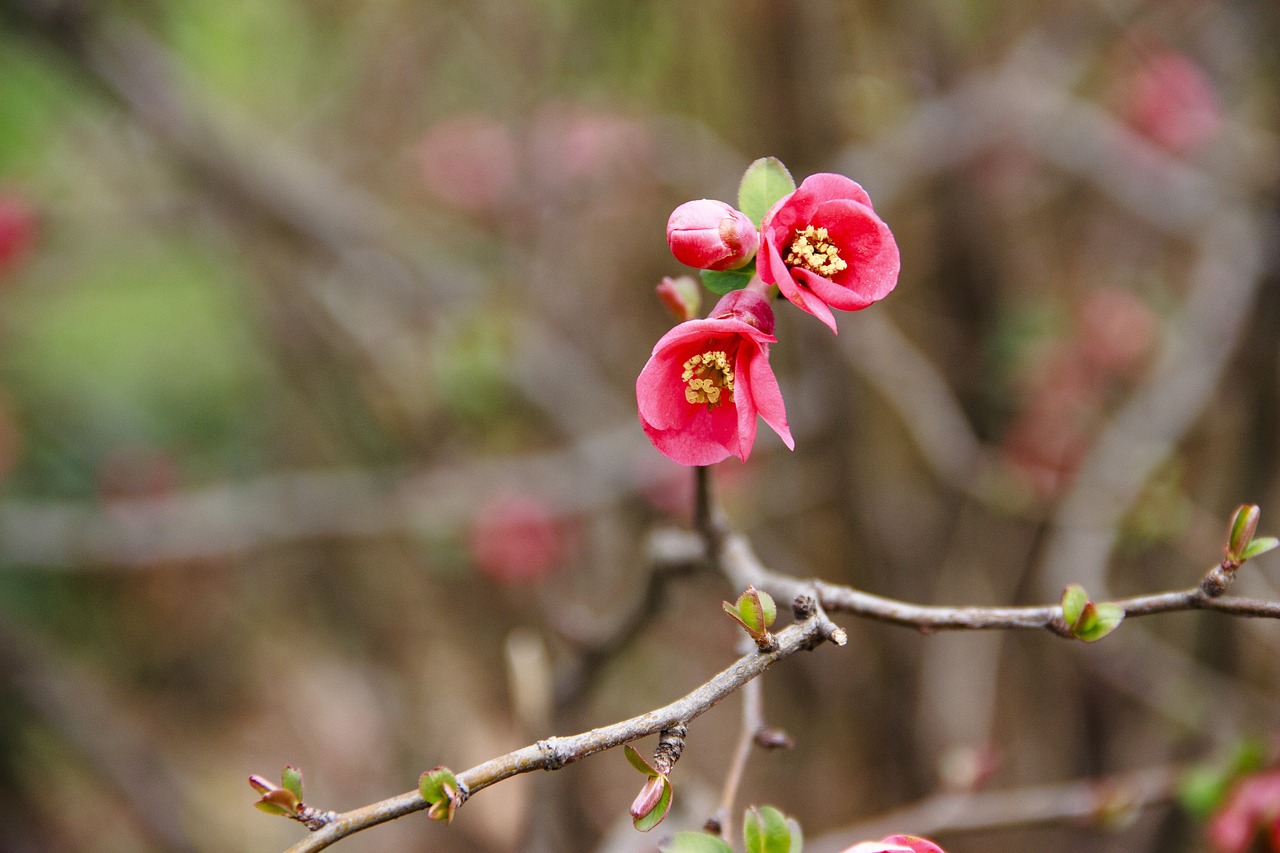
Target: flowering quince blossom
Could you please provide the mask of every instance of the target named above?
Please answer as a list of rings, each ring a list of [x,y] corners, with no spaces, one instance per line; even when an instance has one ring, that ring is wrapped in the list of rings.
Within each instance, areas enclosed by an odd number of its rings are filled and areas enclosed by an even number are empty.
[[[700,199],[682,204],[673,211],[667,224],[667,240],[672,253],[682,263],[693,268],[721,271],[743,267],[755,256],[758,246],[758,234],[751,219],[725,202],[708,199]]]
[[[1260,832],[1265,833],[1269,850],[1280,853],[1280,769],[1246,776],[1235,784],[1225,802],[1206,828],[1207,838],[1212,848],[1223,853],[1243,853],[1254,848],[1253,843]]]
[[[864,841],[846,849],[841,853],[946,853],[943,849],[933,842],[927,839],[915,836],[903,835],[891,835],[879,841]]]
[[[836,333],[836,324],[831,308],[849,311],[860,310],[885,297],[896,286],[900,265],[899,249],[889,228],[873,211],[870,198],[859,184],[841,175],[820,172],[804,180],[798,188],[778,201],[763,219],[758,266],[760,278],[765,284],[776,284],[785,297],[801,309],[819,318]]]
[[[780,390],[768,360],[768,347],[773,341],[774,315],[765,298],[752,290],[737,290],[723,297],[707,319],[691,320],[677,325],[658,341],[636,384],[640,424],[658,450],[673,461],[686,466],[710,465],[733,455],[745,461],[754,443],[758,413],[790,449],[794,449]]]

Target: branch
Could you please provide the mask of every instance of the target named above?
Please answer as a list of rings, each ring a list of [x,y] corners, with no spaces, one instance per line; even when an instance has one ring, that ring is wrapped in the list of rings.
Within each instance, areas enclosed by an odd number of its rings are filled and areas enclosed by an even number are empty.
[[[779,661],[800,651],[811,649],[828,638],[837,628],[819,612],[807,619],[791,625],[776,634],[777,648],[767,653],[754,650],[687,695],[663,707],[618,723],[568,737],[552,737],[483,763],[457,775],[464,798],[484,788],[513,776],[536,770],[555,770],[586,757],[692,721]],[[427,804],[415,790],[337,816],[330,823],[290,848],[288,853],[306,853],[323,849],[354,833],[426,808]]]
[[[754,585],[780,598],[788,599],[806,593],[814,595],[823,608],[927,631],[942,630],[1045,629],[1060,635],[1069,636],[1062,621],[1062,608],[1059,604],[1009,607],[921,605],[864,592],[850,587],[817,580],[802,580],[772,571],[758,559],[746,538],[735,534],[724,540],[723,565],[731,580],[738,586]],[[1238,616],[1280,618],[1280,602],[1213,594],[1212,584],[1203,583],[1189,589],[1134,596],[1113,601],[1130,617],[1191,610],[1212,610]],[[1205,578],[1218,577],[1224,566],[1214,566]]]
[[[911,805],[813,840],[805,847],[816,853],[833,853],[860,839],[902,831],[931,836],[947,833],[984,831],[1023,826],[1081,820],[1101,823],[1119,818],[1126,813],[1165,803],[1173,798],[1181,768],[1174,766],[1157,766],[1107,777],[1078,779],[1062,783],[969,793],[943,793],[929,796]]]

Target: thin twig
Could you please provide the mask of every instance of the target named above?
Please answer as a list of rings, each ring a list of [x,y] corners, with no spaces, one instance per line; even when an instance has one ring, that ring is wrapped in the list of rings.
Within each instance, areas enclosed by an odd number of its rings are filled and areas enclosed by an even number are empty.
[[[510,777],[536,770],[555,770],[593,754],[620,746],[678,725],[686,725],[781,660],[824,641],[830,634],[832,626],[819,612],[811,618],[791,625],[776,634],[777,649],[767,653],[754,650],[687,695],[665,706],[621,722],[575,735],[542,740],[457,774],[467,796]],[[323,849],[354,833],[426,808],[427,804],[416,790],[336,816],[333,822],[291,847],[287,853],[306,853]]]

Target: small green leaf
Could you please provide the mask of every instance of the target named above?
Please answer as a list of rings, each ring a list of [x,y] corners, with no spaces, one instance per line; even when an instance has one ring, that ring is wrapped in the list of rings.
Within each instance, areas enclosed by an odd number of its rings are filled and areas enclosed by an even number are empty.
[[[1082,627],[1074,633],[1077,637],[1087,643],[1097,642],[1111,633],[1124,620],[1124,610],[1118,605],[1111,603],[1106,603],[1095,605],[1091,601],[1086,610],[1097,608],[1087,627]]]
[[[419,782],[419,791],[424,801],[432,805],[454,797],[459,788],[458,782],[452,771],[445,767],[439,766],[421,774]]]
[[[749,586],[747,590],[740,596],[737,602],[737,608],[738,616],[754,635],[761,633],[765,629],[764,614],[764,608],[757,592],[754,588]]]
[[[1207,820],[1224,802],[1231,786],[1240,776],[1259,769],[1264,765],[1266,757],[1266,743],[1255,739],[1243,739],[1227,759],[1195,766],[1186,771],[1178,783],[1177,796],[1183,808],[1199,820]]]
[[[1088,601],[1088,594],[1080,584],[1070,584],[1064,590],[1062,601],[1063,618],[1068,627],[1074,629],[1079,622],[1084,609]]]
[[[792,818],[787,818],[786,822],[791,835],[791,846],[790,853],[802,853],[803,849],[803,834],[799,822]]]
[[[659,775],[655,769],[629,744],[624,745],[624,753],[630,764],[643,774],[647,776]]]
[[[795,190],[796,185],[790,173],[780,160],[771,156],[754,161],[747,169],[740,183],[738,201],[738,208],[749,217],[758,228],[761,224],[764,216],[777,201]]]
[[[777,608],[774,599],[766,592],[759,590],[754,590],[760,603],[762,611],[762,625],[766,629],[776,621],[777,613]]]
[[[701,270],[700,274],[703,285],[714,294],[723,296],[733,291],[746,288],[757,271],[753,262],[738,269],[723,271]]]
[[[289,816],[293,814],[292,811],[276,804],[265,800],[259,800],[254,803],[254,806],[265,813],[280,816]]]
[[[661,777],[662,790],[660,798],[655,806],[645,814],[638,816],[633,816],[633,825],[638,831],[647,832],[659,824],[666,816],[671,806],[673,797],[673,789],[667,777]]]
[[[1253,539],[1257,526],[1260,514],[1258,505],[1242,504],[1235,510],[1229,529],[1227,552],[1229,558],[1241,561],[1247,559],[1243,555],[1249,544]]]
[[[733,853],[732,848],[721,839],[702,832],[683,831],[678,833],[668,842],[660,846],[661,853]]]
[[[290,765],[284,767],[282,775],[282,784],[284,788],[292,792],[300,801],[303,797],[302,778],[301,771],[297,768]]]
[[[1240,554],[1240,561],[1243,562],[1260,556],[1280,546],[1280,541],[1275,537],[1271,537],[1267,536],[1254,539],[1248,544]]]
[[[783,814],[772,806],[750,807],[744,815],[743,835],[746,853],[790,853],[791,845],[791,831]]]

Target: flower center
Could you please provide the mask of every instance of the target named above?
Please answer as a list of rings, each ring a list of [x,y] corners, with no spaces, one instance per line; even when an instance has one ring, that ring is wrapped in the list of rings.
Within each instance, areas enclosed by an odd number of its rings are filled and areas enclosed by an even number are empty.
[[[725,351],[706,351],[687,360],[684,364],[682,379],[686,384],[685,395],[688,402],[692,404],[706,404],[713,407],[722,402],[722,397],[727,401],[733,401],[734,375]]]
[[[824,277],[829,277],[847,268],[847,262],[840,257],[838,248],[831,242],[826,228],[809,225],[797,232],[785,261],[787,265],[804,267]]]

